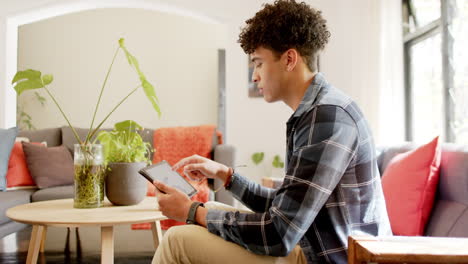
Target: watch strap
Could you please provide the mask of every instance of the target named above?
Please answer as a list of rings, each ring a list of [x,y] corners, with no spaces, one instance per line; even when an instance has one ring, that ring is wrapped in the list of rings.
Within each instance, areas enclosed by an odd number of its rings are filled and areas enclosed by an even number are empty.
[[[196,201],[194,201],[191,205],[189,210],[188,215],[186,222],[188,224],[195,224],[196,222],[195,217],[197,209],[200,206],[204,207],[204,204],[200,202]]]

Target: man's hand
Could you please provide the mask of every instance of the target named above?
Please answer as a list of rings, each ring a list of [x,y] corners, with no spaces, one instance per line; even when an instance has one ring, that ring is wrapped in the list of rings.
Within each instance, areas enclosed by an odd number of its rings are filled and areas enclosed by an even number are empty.
[[[163,215],[169,218],[173,219],[177,221],[185,222],[188,216],[188,213],[192,202],[186,194],[176,189],[166,185],[158,181],[154,181],[153,184],[156,186],[155,195],[157,197],[159,208]]]
[[[203,179],[204,177],[209,178],[215,179],[219,179],[225,182],[228,177],[230,172],[230,168],[224,165],[198,155],[193,155],[185,158],[176,163],[172,168],[175,171],[182,167],[184,168],[184,174],[192,179],[199,180]]]

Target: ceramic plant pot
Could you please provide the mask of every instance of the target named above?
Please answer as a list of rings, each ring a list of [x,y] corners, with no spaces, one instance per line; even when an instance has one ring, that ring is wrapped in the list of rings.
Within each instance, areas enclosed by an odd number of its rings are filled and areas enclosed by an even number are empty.
[[[143,162],[138,163],[109,163],[109,169],[106,178],[106,195],[110,202],[111,202],[115,205],[132,205],[137,204],[145,198],[147,191],[147,182],[144,177],[137,172],[147,164]]]

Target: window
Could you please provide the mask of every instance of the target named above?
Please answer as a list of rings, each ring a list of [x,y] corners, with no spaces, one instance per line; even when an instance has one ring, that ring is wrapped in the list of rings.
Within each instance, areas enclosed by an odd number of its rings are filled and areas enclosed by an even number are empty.
[[[406,123],[406,139],[411,141],[427,142],[438,134],[443,141],[468,144],[468,56],[464,49],[468,44],[468,1],[464,0],[403,0],[403,20],[405,71]]]

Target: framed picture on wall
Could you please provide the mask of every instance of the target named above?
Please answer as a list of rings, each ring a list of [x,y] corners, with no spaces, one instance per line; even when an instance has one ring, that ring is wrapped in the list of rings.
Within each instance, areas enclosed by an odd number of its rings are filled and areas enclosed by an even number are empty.
[[[257,84],[252,81],[252,77],[254,69],[254,64],[251,60],[251,56],[249,54],[248,57],[248,96],[251,97],[263,97],[263,96],[260,92],[257,86]]]

